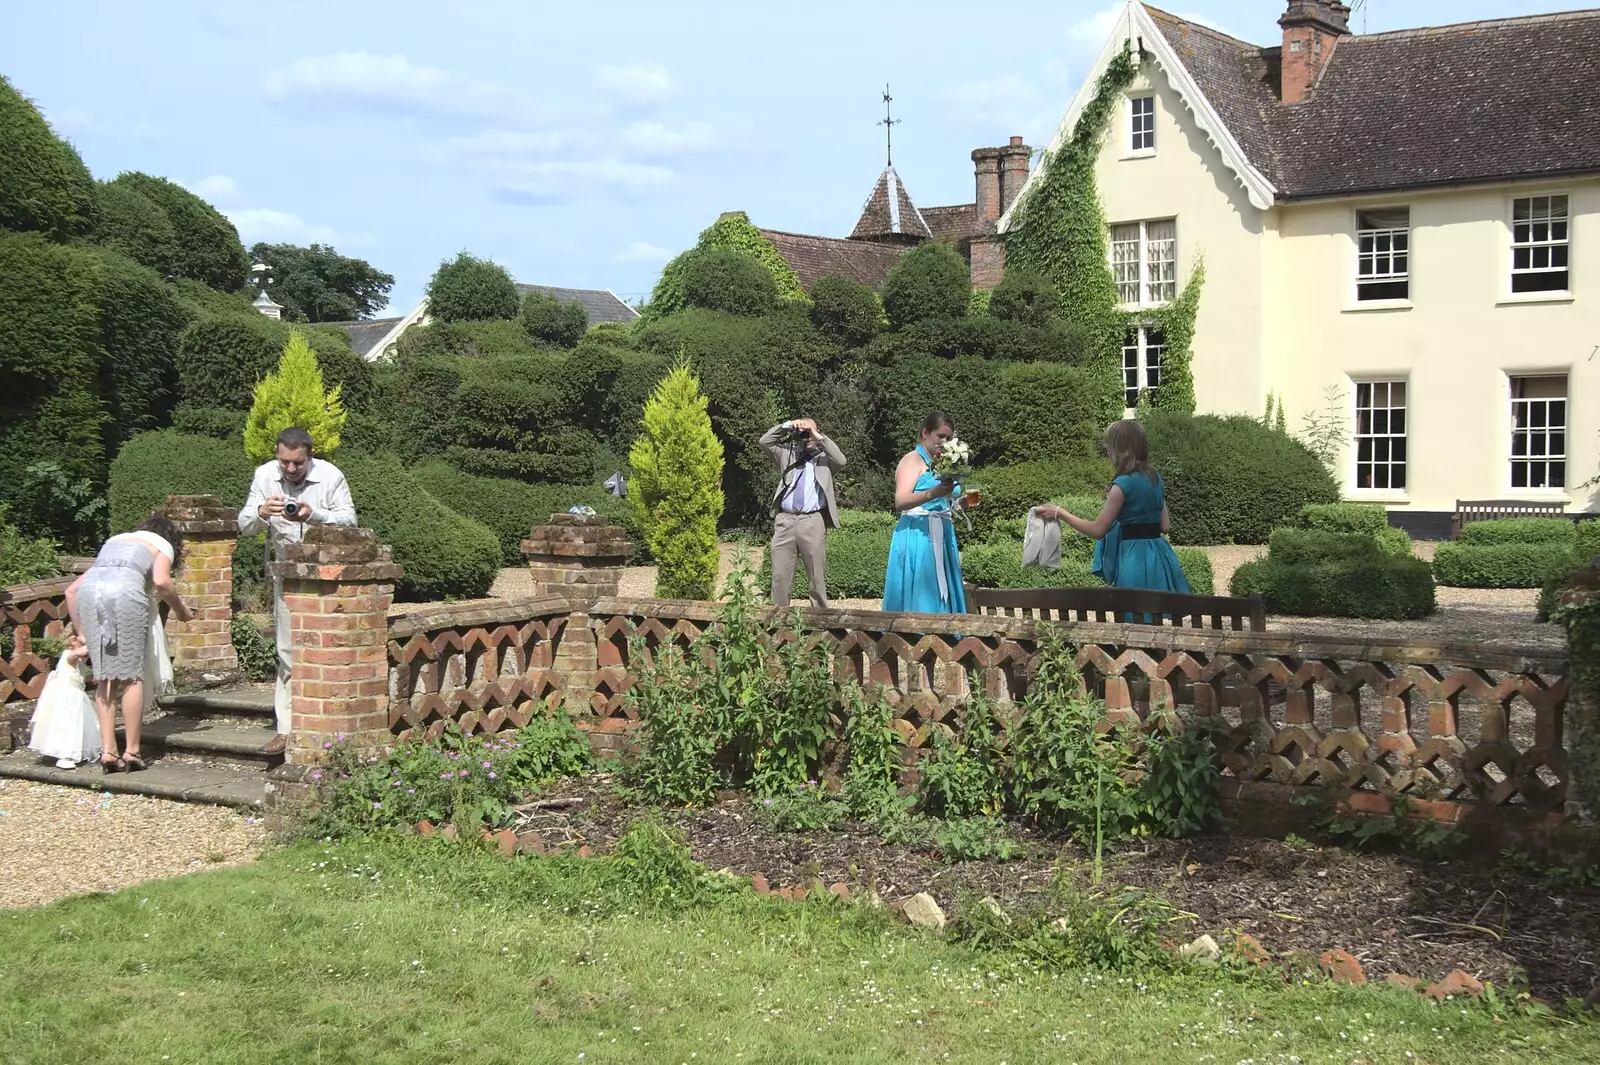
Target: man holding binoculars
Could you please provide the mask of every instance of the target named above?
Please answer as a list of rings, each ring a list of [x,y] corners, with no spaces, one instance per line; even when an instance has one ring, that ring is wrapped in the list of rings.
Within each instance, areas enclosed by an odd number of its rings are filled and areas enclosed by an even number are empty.
[[[775,526],[771,547],[772,582],[771,602],[782,609],[790,602],[797,557],[804,565],[810,589],[810,603],[819,608],[827,608],[825,560],[826,530],[838,525],[833,472],[846,466],[845,456],[831,439],[821,433],[813,419],[801,418],[779,423],[762,436],[761,443],[773,457],[780,471],[779,482],[770,504]]]
[[[313,444],[309,432],[294,426],[281,431],[276,438],[276,458],[255,470],[246,503],[237,517],[240,537],[267,531],[269,554],[278,555],[282,544],[302,541],[307,524],[357,525],[357,519],[348,485],[342,472],[327,461],[313,457]],[[275,696],[277,736],[262,749],[266,754],[283,753],[291,724],[289,688],[290,666],[290,622],[283,596],[282,580],[274,578],[273,585],[277,665]]]

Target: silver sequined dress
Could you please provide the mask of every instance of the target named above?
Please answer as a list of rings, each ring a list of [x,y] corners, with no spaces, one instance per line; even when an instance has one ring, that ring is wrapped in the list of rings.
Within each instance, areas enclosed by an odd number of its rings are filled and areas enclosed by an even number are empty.
[[[96,680],[139,680],[144,679],[148,638],[151,630],[151,573],[156,556],[155,549],[131,537],[115,537],[105,543],[80,586],[78,601],[81,622]]]

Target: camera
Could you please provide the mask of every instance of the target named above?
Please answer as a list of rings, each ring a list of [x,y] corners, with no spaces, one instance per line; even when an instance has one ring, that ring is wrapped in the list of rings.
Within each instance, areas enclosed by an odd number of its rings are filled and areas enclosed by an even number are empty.
[[[287,500],[283,506],[283,515],[288,518],[296,518],[304,508],[304,505],[294,500]]]
[[[781,431],[779,435],[780,442],[787,444],[794,444],[803,443],[811,439],[809,430],[798,427],[789,427]]]

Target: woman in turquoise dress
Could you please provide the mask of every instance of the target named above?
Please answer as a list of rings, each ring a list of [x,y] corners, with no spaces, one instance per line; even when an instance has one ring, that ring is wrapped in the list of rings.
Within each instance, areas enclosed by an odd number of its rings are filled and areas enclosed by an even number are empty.
[[[959,555],[952,518],[963,498],[959,485],[951,478],[939,478],[931,469],[944,444],[955,435],[949,415],[934,413],[923,422],[920,445],[901,459],[896,470],[895,504],[900,516],[892,537],[885,582],[883,611],[931,613],[965,613],[966,608]]]
[[[1191,590],[1176,555],[1164,536],[1170,529],[1170,517],[1165,501],[1163,481],[1149,463],[1148,441],[1142,426],[1132,419],[1114,423],[1105,431],[1105,449],[1117,473],[1099,517],[1092,520],[1081,518],[1056,505],[1041,506],[1040,517],[1062,521],[1076,531],[1098,541],[1093,554],[1092,572],[1112,587],[1153,589],[1188,594]]]

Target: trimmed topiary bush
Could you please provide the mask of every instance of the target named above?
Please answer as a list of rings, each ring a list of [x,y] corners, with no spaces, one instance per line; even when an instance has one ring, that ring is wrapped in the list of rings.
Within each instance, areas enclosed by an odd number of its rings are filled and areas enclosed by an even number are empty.
[[[1214,569],[1209,555],[1202,548],[1181,546],[1174,548],[1192,595],[1215,595]]]
[[[1534,517],[1487,520],[1468,523],[1462,527],[1459,543],[1477,546],[1507,544],[1557,544],[1575,548],[1578,538],[1578,524],[1567,518],[1538,518]]]
[[[749,317],[757,317],[771,313],[778,304],[778,289],[772,275],[750,254],[735,249],[710,248],[693,250],[682,257],[680,267],[684,305]]]
[[[749,220],[744,212],[727,212],[701,233],[693,251],[713,249],[731,249],[751,255],[771,276],[776,285],[779,301],[802,305],[809,301],[794,270],[773,245]],[[683,269],[691,254],[685,251],[666,265],[642,314],[644,320],[653,321],[675,314],[685,308]]]
[[[173,275],[198,281],[218,291],[233,292],[244,286],[248,278],[250,263],[234,225],[207,202],[174,182],[138,172],[124,172],[110,184],[133,191],[158,208],[169,220],[173,237],[170,254],[157,260],[171,269]]]
[[[1334,532],[1318,529],[1286,528],[1274,529],[1269,538],[1269,556],[1274,562],[1289,565],[1329,562],[1370,560],[1380,557],[1381,551],[1378,542],[1374,537],[1365,534]]]
[[[826,275],[813,283],[811,320],[819,332],[845,347],[852,348],[864,345],[876,335],[882,323],[883,311],[880,299],[872,289],[841,275]]]
[[[1247,416],[1194,416],[1178,413],[1153,412],[1141,418],[1149,436],[1152,460],[1165,479],[1174,542],[1199,545],[1264,543],[1273,528],[1286,524],[1308,504],[1338,502],[1339,488],[1330,473],[1302,443]]]
[[[990,295],[987,312],[993,318],[1012,321],[1031,326],[1042,327],[1057,319],[1061,311],[1060,294],[1052,283],[1042,275],[1025,269],[1008,270]]]
[[[577,345],[588,328],[588,313],[583,304],[575,300],[562,301],[542,292],[534,291],[524,295],[520,316],[523,329],[537,345],[569,350]]]
[[[1564,543],[1526,543],[1508,542],[1475,544],[1460,542],[1439,543],[1434,556],[1433,567],[1439,584],[1452,587],[1498,588],[1538,588],[1544,584],[1552,570],[1575,558],[1571,541]]]
[[[1425,561],[1382,554],[1375,550],[1371,557],[1287,565],[1270,558],[1248,562],[1236,569],[1231,585],[1232,596],[1262,595],[1268,612],[1293,616],[1344,617],[1399,620],[1426,617],[1435,611],[1435,593],[1431,570]]]
[[[516,319],[521,309],[521,296],[515,282],[505,268],[491,261],[477,258],[462,250],[455,259],[442,262],[427,286],[428,313],[435,321],[452,322],[497,319]]]
[[[98,205],[94,180],[75,149],[55,134],[35,106],[0,75],[0,180],[0,229],[37,231],[57,241],[88,235],[95,225]]]
[[[110,531],[114,533],[131,530],[163,503],[168,495],[216,495],[231,508],[243,507],[254,470],[238,439],[226,441],[169,430],[162,430],[135,435],[123,447],[111,465],[108,490]]]
[[[169,422],[178,386],[176,357],[181,333],[193,317],[174,289],[155,272],[110,249],[93,250],[97,265],[101,340],[105,354],[101,366],[101,391],[107,415],[104,437],[106,455],[113,455],[134,434]]]
[[[1000,372],[1001,430],[1005,460],[1012,463],[1059,458],[1064,455],[1080,455],[1086,458],[1098,454],[1097,443],[1106,425],[1121,413],[1122,392],[1116,381],[1095,369],[1050,362],[1004,364]]]
[[[275,370],[293,331],[302,332],[314,353],[326,387],[340,387],[342,401],[353,409],[361,409],[372,388],[372,367],[349,349],[347,336],[336,327],[291,326],[250,311],[243,313],[204,314],[189,325],[179,337],[176,357],[179,385],[185,407],[249,410],[256,384]]]
[[[180,276],[176,231],[166,212],[130,184],[103,181],[98,187],[100,215],[95,237],[98,241],[166,278]]]
[[[1291,522],[1292,528],[1365,536],[1377,542],[1380,550],[1388,554],[1406,556],[1411,554],[1410,536],[1403,530],[1389,524],[1387,512],[1382,506],[1370,504],[1336,503],[1332,504],[1314,504],[1303,507]]]
[[[951,246],[930,242],[919,245],[899,260],[889,271],[883,286],[883,306],[891,328],[898,329],[928,319],[960,318],[966,316],[971,292],[970,271],[966,263]]]
[[[487,595],[501,567],[502,548],[493,530],[452,510],[426,491],[396,456],[348,452],[340,458],[338,466],[347,476],[360,525],[372,529],[381,543],[392,545],[394,561],[406,569],[396,588],[396,599],[403,602],[477,598]]]

